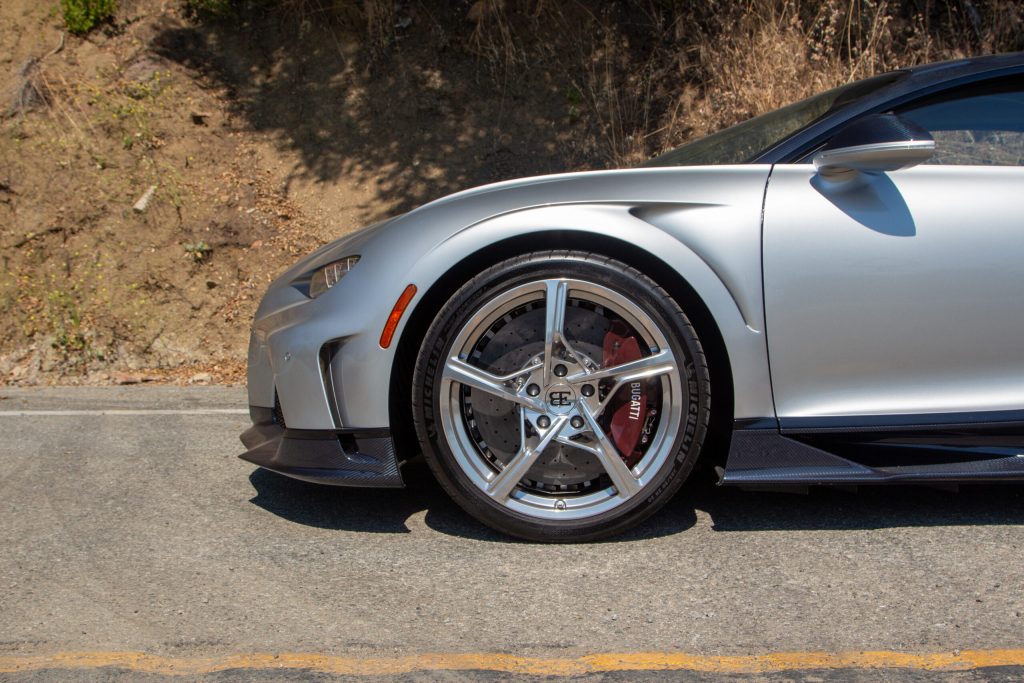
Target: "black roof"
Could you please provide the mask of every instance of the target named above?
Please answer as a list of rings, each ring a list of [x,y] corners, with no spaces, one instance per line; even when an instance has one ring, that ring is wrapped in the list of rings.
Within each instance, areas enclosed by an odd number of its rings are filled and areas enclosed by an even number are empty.
[[[988,71],[1017,66],[1024,66],[1024,52],[1014,52],[930,63],[907,68],[902,70],[910,73],[913,78],[938,78],[942,80],[970,74],[979,74]]]

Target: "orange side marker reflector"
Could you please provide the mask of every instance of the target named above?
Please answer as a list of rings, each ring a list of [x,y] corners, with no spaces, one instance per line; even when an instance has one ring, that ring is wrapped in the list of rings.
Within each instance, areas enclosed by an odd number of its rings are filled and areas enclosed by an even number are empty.
[[[380,346],[385,349],[389,347],[393,339],[394,334],[399,323],[407,307],[417,292],[416,286],[412,284],[407,286],[398,299],[384,327],[380,340]]]

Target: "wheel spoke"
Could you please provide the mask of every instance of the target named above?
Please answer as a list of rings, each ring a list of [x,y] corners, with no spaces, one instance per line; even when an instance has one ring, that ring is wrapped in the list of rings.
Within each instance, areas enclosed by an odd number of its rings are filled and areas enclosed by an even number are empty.
[[[581,369],[581,373],[576,373],[587,376],[592,372],[588,364],[588,360],[576,352],[576,351],[565,335],[563,334],[561,338],[562,343],[567,352]]]
[[[641,485],[637,478],[621,457],[617,449],[597,422],[595,415],[589,410],[585,404],[581,404],[581,412],[597,442],[595,453],[616,489],[620,497],[625,499],[631,497],[640,491]]]
[[[570,382],[577,382],[582,381],[593,382],[608,378],[614,378],[618,384],[649,378],[669,373],[677,369],[674,357],[670,349],[663,349],[654,354],[614,366],[594,371],[589,373],[583,372],[575,373],[565,379]]]
[[[597,456],[599,452],[597,448],[589,445],[578,440],[574,440],[561,434],[556,440],[558,442],[574,448],[579,449]]]
[[[544,371],[543,378],[546,385],[550,385],[556,379],[553,375],[553,369],[556,363],[555,351],[556,345],[561,345],[569,356],[581,369],[581,375],[589,374],[590,370],[587,365],[585,358],[575,350],[565,334],[564,330],[567,307],[569,283],[561,280],[549,280],[545,282],[546,288],[546,307],[544,357]]]
[[[546,287],[545,302],[546,311],[545,322],[544,359],[543,382],[546,387],[554,382],[553,368],[555,363],[554,352],[556,344],[562,340],[568,289],[568,283],[560,280],[548,280],[544,283]]]
[[[538,360],[524,367],[523,368],[501,376],[495,376],[500,382],[505,382],[513,380],[523,375],[527,375],[533,371],[542,367],[543,363]]]
[[[556,419],[548,429],[543,433],[539,442],[535,447],[531,447],[527,444],[525,434],[525,418],[520,410],[521,445],[519,450],[500,472],[495,475],[487,484],[487,494],[499,501],[505,501],[536,461],[539,456],[552,440],[556,438],[568,420],[568,416],[562,416]]]
[[[571,382],[593,382],[609,378],[614,378],[615,382],[593,413],[595,417],[601,415],[609,403],[616,395],[621,387],[628,383],[649,379],[674,372],[677,369],[672,352],[666,349],[646,357],[608,368],[589,373],[576,373],[566,379]]]
[[[494,375],[463,361],[456,357],[450,357],[444,367],[443,377],[470,387],[536,410],[543,410],[543,406],[540,402],[529,397],[520,395],[510,387],[506,386],[506,382],[523,374],[533,367],[505,376]]]

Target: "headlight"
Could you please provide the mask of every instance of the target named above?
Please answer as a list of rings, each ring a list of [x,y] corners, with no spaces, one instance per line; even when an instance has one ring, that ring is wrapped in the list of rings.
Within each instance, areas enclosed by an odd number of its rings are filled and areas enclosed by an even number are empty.
[[[337,284],[351,269],[359,260],[360,256],[350,256],[322,267],[315,272],[312,277],[309,284],[309,297],[315,298]]]

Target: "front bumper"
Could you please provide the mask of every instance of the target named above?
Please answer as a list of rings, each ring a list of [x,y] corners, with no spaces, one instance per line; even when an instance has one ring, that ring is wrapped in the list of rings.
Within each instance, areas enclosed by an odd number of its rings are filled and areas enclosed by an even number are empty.
[[[322,430],[290,429],[284,425],[279,413],[273,409],[256,406],[249,406],[253,425],[240,436],[242,442],[249,450],[238,456],[242,459],[274,472],[305,481],[341,486],[396,488],[404,486],[393,442],[387,429],[363,430]]]
[[[394,348],[382,349],[378,340],[393,306],[407,283],[393,277],[394,258],[386,244],[382,247],[373,239],[381,225],[347,235],[306,257],[278,277],[267,290],[254,317],[249,349],[248,380],[249,405],[264,407],[280,406],[289,428],[308,430],[365,430],[389,427],[389,388]],[[360,263],[330,290],[312,299],[294,284],[326,263],[360,253]]]

